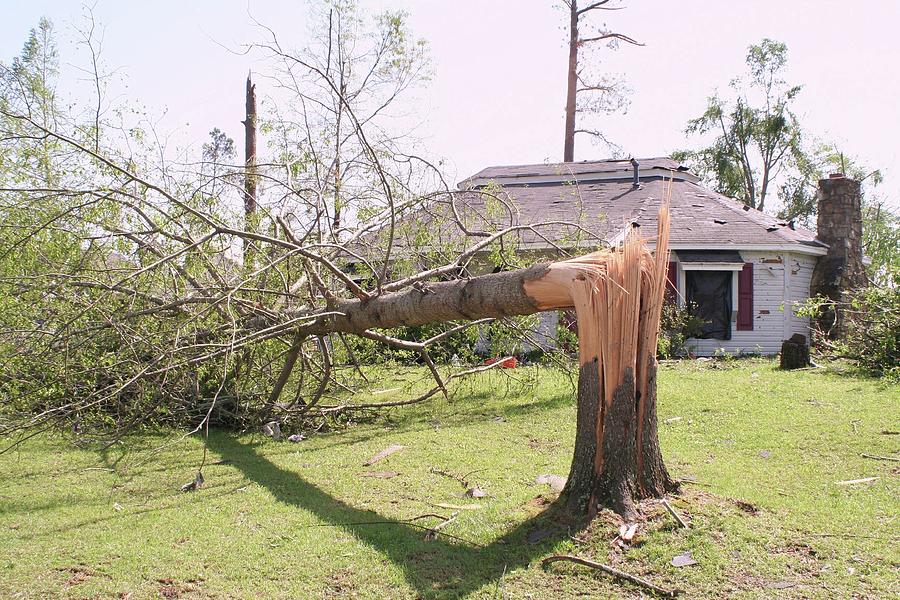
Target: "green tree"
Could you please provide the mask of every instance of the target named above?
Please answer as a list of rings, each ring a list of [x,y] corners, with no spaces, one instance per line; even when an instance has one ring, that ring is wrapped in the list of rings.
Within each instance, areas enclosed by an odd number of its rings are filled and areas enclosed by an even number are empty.
[[[689,163],[694,170],[721,193],[738,199],[755,209],[764,210],[771,195],[773,184],[780,176],[788,177],[803,173],[810,168],[810,160],[804,151],[802,129],[790,107],[802,88],[798,85],[790,85],[782,78],[787,62],[787,45],[765,38],[760,44],[750,46],[746,57],[747,73],[731,81],[732,99],[725,99],[717,93],[709,97],[705,113],[687,123],[686,134],[714,136],[710,145],[697,150],[677,153],[677,157]]]

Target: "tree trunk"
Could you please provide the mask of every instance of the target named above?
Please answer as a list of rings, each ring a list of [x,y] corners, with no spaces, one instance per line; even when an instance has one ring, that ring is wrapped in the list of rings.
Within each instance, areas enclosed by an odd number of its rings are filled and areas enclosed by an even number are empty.
[[[638,234],[629,235],[620,249],[598,252],[574,259],[462,280],[431,283],[395,293],[341,303],[317,321],[301,328],[303,335],[321,335],[333,332],[361,333],[368,329],[420,325],[431,322],[510,316],[574,307],[579,320],[579,375],[575,448],[568,483],[560,499],[569,512],[578,517],[592,519],[599,506],[608,507],[627,518],[634,517],[636,499],[661,496],[675,487],[664,466],[658,440],[656,412],[656,348],[668,268],[668,206],[660,209],[656,254],[651,254]]]
[[[574,141],[576,121],[577,70],[578,38],[578,12],[577,0],[570,0],[570,31],[567,82],[567,95],[565,113],[564,162],[574,162]]]
[[[247,231],[253,231],[252,223],[257,203],[257,184],[255,171],[257,156],[257,116],[255,86],[251,81],[251,77],[248,75],[245,94],[245,118],[243,122],[245,129],[245,181],[244,200],[246,227]]]

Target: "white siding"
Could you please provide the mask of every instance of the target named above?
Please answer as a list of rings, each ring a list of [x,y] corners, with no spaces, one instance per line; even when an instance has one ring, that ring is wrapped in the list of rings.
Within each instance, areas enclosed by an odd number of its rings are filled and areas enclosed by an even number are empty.
[[[737,331],[736,312],[732,315],[732,340],[698,339],[688,339],[687,348],[697,356],[713,356],[718,352],[776,354],[780,351],[782,341],[795,333],[808,334],[808,320],[796,316],[791,309],[793,301],[804,301],[808,296],[812,270],[815,264],[815,257],[789,253],[740,251],[744,262],[753,262],[754,292],[753,304],[754,318],[754,331]],[[679,290],[683,293],[684,280],[683,273],[679,268]],[[737,297],[732,300],[736,308]],[[785,262],[789,269],[785,274]]]
[[[791,254],[789,263],[791,270],[791,285],[790,292],[791,302],[790,325],[790,336],[798,332],[809,338],[809,318],[797,316],[793,302],[803,302],[809,297],[812,274],[817,261],[816,257],[798,254]]]

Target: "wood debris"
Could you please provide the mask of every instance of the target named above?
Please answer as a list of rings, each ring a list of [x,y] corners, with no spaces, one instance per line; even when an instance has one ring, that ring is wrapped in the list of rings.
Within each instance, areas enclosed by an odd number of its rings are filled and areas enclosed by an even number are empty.
[[[393,444],[388,447],[371,458],[367,461],[363,463],[363,466],[370,466],[386,458],[391,455],[404,449],[405,446],[397,444]]]
[[[666,498],[660,501],[669,513],[682,528],[688,528],[687,524],[671,505]]]
[[[852,480],[848,480],[835,482],[835,485],[845,486],[854,485],[865,483],[870,483],[875,481],[879,479],[879,477],[868,477],[866,478],[856,479]]]
[[[865,454],[861,454],[861,457],[875,460],[886,461],[900,462],[900,458],[894,457],[884,456]]]
[[[567,555],[553,555],[542,560],[542,567],[554,562],[561,561],[573,562],[579,564],[595,569],[645,588],[663,596],[672,598],[676,597],[681,592],[678,590],[671,590],[657,585],[647,580],[624,572],[604,564],[579,557]]]
[[[683,553],[678,555],[672,558],[671,565],[677,567],[693,566],[699,564],[692,556],[692,551],[687,551]]]

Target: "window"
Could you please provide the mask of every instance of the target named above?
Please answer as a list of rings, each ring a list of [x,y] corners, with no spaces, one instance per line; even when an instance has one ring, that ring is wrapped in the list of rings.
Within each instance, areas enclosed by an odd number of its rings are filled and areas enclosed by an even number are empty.
[[[725,340],[731,340],[731,322],[733,307],[732,289],[733,285],[733,271],[689,270],[685,272],[686,294],[686,300],[689,306],[693,307],[694,314],[707,322],[702,327],[702,334],[697,337]]]
[[[753,331],[753,263],[745,263],[739,252],[731,250],[677,250],[675,254],[679,262],[670,264],[669,279],[678,283],[672,287],[677,292],[682,285],[683,294],[677,296],[694,308],[694,313],[706,322],[699,337],[712,339],[731,340],[733,331]]]

